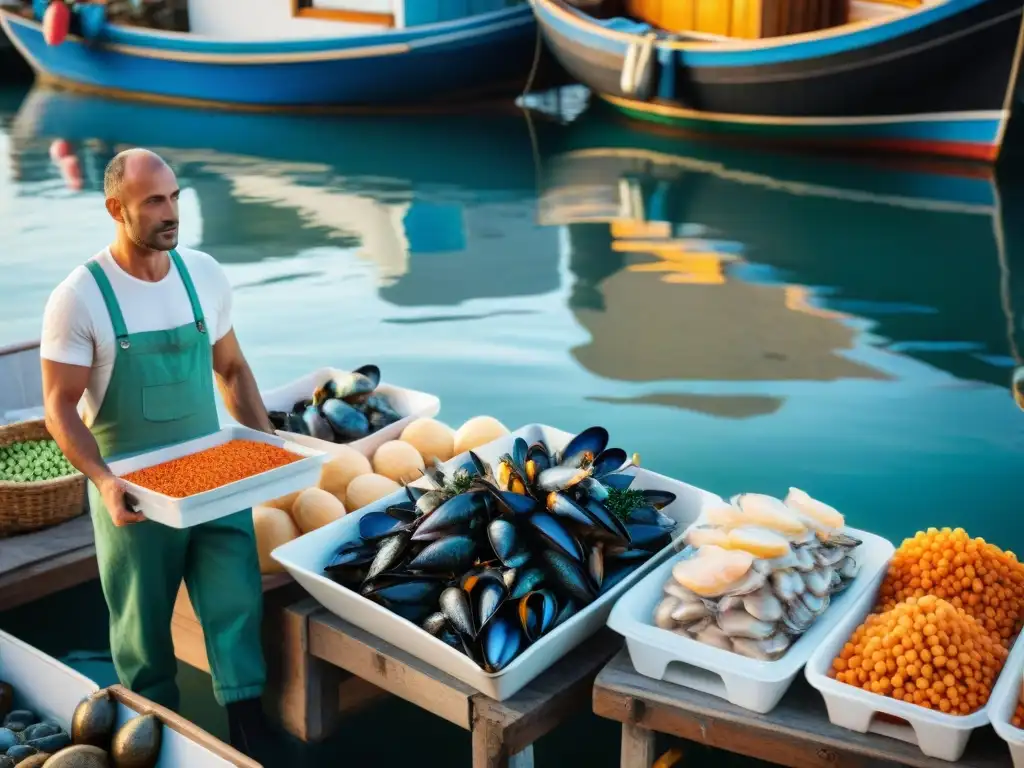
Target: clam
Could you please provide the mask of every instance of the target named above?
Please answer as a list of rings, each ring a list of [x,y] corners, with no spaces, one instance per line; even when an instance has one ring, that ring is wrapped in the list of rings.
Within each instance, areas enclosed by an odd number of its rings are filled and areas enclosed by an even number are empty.
[[[716,616],[717,622],[722,631],[731,638],[746,638],[758,640],[766,639],[777,631],[774,623],[761,621],[755,618],[744,610],[733,610],[720,613]]]
[[[745,638],[734,638],[732,642],[732,650],[742,655],[762,661],[774,661],[780,658],[784,654],[791,644],[790,638],[782,633],[778,633],[761,640]]]

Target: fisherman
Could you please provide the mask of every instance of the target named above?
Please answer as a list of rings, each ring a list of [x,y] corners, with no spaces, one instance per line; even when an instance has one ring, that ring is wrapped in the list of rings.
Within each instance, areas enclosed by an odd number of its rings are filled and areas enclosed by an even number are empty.
[[[220,429],[213,384],[215,373],[227,409],[241,425],[274,433],[254,379],[231,323],[232,290],[222,267],[208,254],[184,248],[177,250],[180,192],[174,172],[156,153],[132,148],[113,157],[104,176],[105,206],[117,229],[113,243],[70,274],[52,293],[45,308],[40,350],[46,426],[68,460],[86,476],[101,584],[109,612],[111,650],[116,671],[123,686],[173,710],[178,710],[177,667],[170,627],[175,601],[182,579],[203,628],[216,700],[227,709],[231,744],[255,759],[266,731],[260,699],[266,676],[261,640],[262,589],[251,509],[183,530],[166,527],[132,510],[123,485],[107,466],[114,460],[210,434]]]

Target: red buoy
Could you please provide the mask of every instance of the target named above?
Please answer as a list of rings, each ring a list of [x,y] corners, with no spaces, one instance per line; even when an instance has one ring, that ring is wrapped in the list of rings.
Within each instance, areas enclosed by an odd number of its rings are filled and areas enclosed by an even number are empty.
[[[50,158],[55,164],[59,163],[61,159],[71,154],[71,148],[69,142],[63,139],[56,139],[51,144],[49,150]]]
[[[68,33],[70,21],[70,10],[64,0],[52,0],[44,13],[42,26],[44,39],[47,44],[53,46],[61,44],[65,39]]]
[[[76,155],[71,154],[61,159],[60,164],[60,171],[66,185],[71,191],[80,191],[83,187],[83,179],[79,161]]]

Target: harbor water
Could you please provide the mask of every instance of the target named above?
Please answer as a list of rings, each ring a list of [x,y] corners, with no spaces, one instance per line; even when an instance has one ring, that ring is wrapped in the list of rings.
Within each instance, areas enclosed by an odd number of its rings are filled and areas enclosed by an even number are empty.
[[[959,526],[1006,549],[1024,550],[1024,528],[1017,519],[1024,465],[1024,418],[1008,387],[1014,368],[1024,362],[1024,172],[1011,160],[991,176],[982,169],[769,153],[689,140],[625,122],[592,105],[569,122],[511,107],[497,113],[342,118],[214,113],[118,102],[43,90],[7,89],[0,100],[0,346],[38,337],[43,306],[56,283],[110,241],[113,229],[103,206],[102,173],[107,160],[123,147],[144,146],[160,153],[176,169],[181,185],[181,245],[206,251],[222,262],[234,287],[233,324],[262,389],[274,388],[319,367],[378,364],[386,380],[439,395],[442,420],[456,427],[472,415],[491,414],[513,429],[535,421],[573,432],[598,423],[645,466],[723,495],[753,490],[782,497],[794,485],[842,510],[849,524],[899,541],[926,527]],[[311,748],[281,736],[281,765],[469,765],[469,734],[399,700],[389,700],[347,720],[335,738]],[[106,684],[117,682],[109,659],[106,610],[96,581],[0,615],[0,626]],[[537,744],[540,765],[617,766],[619,727],[585,712]],[[183,714],[224,738],[227,721],[213,701],[209,677],[182,664]],[[54,140],[67,140],[81,173],[50,159]]]

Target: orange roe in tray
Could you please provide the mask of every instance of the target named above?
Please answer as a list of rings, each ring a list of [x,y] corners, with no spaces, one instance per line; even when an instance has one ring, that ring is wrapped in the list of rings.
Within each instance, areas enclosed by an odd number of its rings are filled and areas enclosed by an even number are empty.
[[[303,457],[278,447],[257,441],[243,440],[233,440],[215,447],[127,474],[121,479],[177,499],[192,496],[298,461]]]
[[[1024,566],[1012,552],[1005,552],[980,538],[971,539],[963,529],[931,528],[904,541],[894,554],[881,589],[876,611],[888,610],[911,597],[931,595],[949,602],[972,616],[995,638],[1008,647],[1021,629],[1021,621],[1024,616]]]
[[[1022,693],[1022,701],[1018,705],[1014,714],[1011,720],[1011,724],[1018,729],[1024,729],[1024,693]]]
[[[952,715],[968,715],[980,709],[987,703],[996,679],[1008,655],[1006,648],[969,614],[932,594],[920,598],[912,597],[885,612],[872,614],[857,629],[833,662],[829,676],[841,682],[856,686],[868,691]]]

